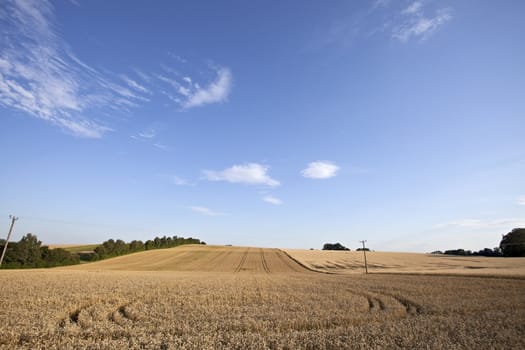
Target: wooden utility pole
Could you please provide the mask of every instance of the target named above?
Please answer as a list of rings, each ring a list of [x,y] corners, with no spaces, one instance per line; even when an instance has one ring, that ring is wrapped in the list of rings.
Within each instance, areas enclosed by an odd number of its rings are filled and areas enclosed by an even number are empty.
[[[366,255],[366,251],[365,242],[367,242],[366,240],[362,240],[360,241],[363,245],[364,260],[365,264],[365,273],[368,274],[367,260]]]
[[[2,254],[0,258],[0,268],[3,261],[7,248],[10,237],[14,226],[15,221],[19,220],[17,219],[19,218],[12,215],[9,215],[10,220],[11,218],[11,223],[10,227],[5,244],[3,250]]]

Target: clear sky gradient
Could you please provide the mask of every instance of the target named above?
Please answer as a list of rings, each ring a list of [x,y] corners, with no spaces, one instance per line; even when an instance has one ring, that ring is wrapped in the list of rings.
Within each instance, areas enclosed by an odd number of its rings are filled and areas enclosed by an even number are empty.
[[[0,213],[3,237],[8,230],[10,213],[19,216],[13,240],[30,231],[47,243],[92,243],[112,238],[145,240],[158,235],[196,236],[209,243],[272,247],[319,248],[326,242],[339,242],[353,249],[365,238],[372,249],[395,251],[428,251],[458,248],[475,249],[498,246],[502,234],[525,224],[525,2],[521,1],[214,1],[89,1],[3,0],[0,9],[0,162]]]

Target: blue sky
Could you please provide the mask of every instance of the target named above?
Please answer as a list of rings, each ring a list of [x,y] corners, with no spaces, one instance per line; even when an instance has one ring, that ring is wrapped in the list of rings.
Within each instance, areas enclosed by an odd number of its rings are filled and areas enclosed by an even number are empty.
[[[372,249],[394,251],[426,251],[457,248],[474,249],[498,246],[502,234],[525,224],[525,55],[525,4],[521,1],[322,1],[155,1],[4,1],[0,11],[0,147],[0,212],[7,232],[10,213],[19,216],[13,239],[32,231],[45,243],[91,243],[113,238],[146,240],[156,235],[196,236],[209,243],[318,249],[326,242],[340,242],[355,250],[360,239],[367,239]]]

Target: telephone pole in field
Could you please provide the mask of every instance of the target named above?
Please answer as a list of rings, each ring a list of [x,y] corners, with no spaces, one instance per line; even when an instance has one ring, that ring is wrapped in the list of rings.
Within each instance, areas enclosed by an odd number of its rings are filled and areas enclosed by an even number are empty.
[[[366,251],[365,242],[368,242],[365,240],[362,240],[358,242],[361,242],[363,245],[364,260],[365,264],[365,273],[368,274],[367,260],[366,255]]]
[[[5,244],[4,245],[2,254],[0,258],[0,268],[3,261],[7,248],[10,237],[14,226],[15,221],[19,220],[17,219],[19,218],[12,215],[9,215],[10,220],[11,218],[11,223],[10,227]]]

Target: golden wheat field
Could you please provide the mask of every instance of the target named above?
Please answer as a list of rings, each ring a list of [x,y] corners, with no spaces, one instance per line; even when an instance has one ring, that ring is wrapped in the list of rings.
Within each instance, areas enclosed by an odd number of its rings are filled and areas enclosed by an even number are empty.
[[[520,276],[525,277],[525,258],[507,258],[495,257],[439,255],[415,253],[367,252],[368,272],[373,273],[395,273],[428,274],[497,276]],[[287,249],[286,253],[309,269],[316,271],[343,274],[361,274],[364,270],[364,261],[363,252],[357,251],[331,251]]]
[[[176,248],[143,252],[104,261],[65,268],[38,270],[0,270],[0,293],[2,333],[0,339],[0,349],[321,349],[525,349],[525,279],[502,277],[378,274],[330,274],[314,272],[302,266],[281,250],[236,247],[184,246]]]

